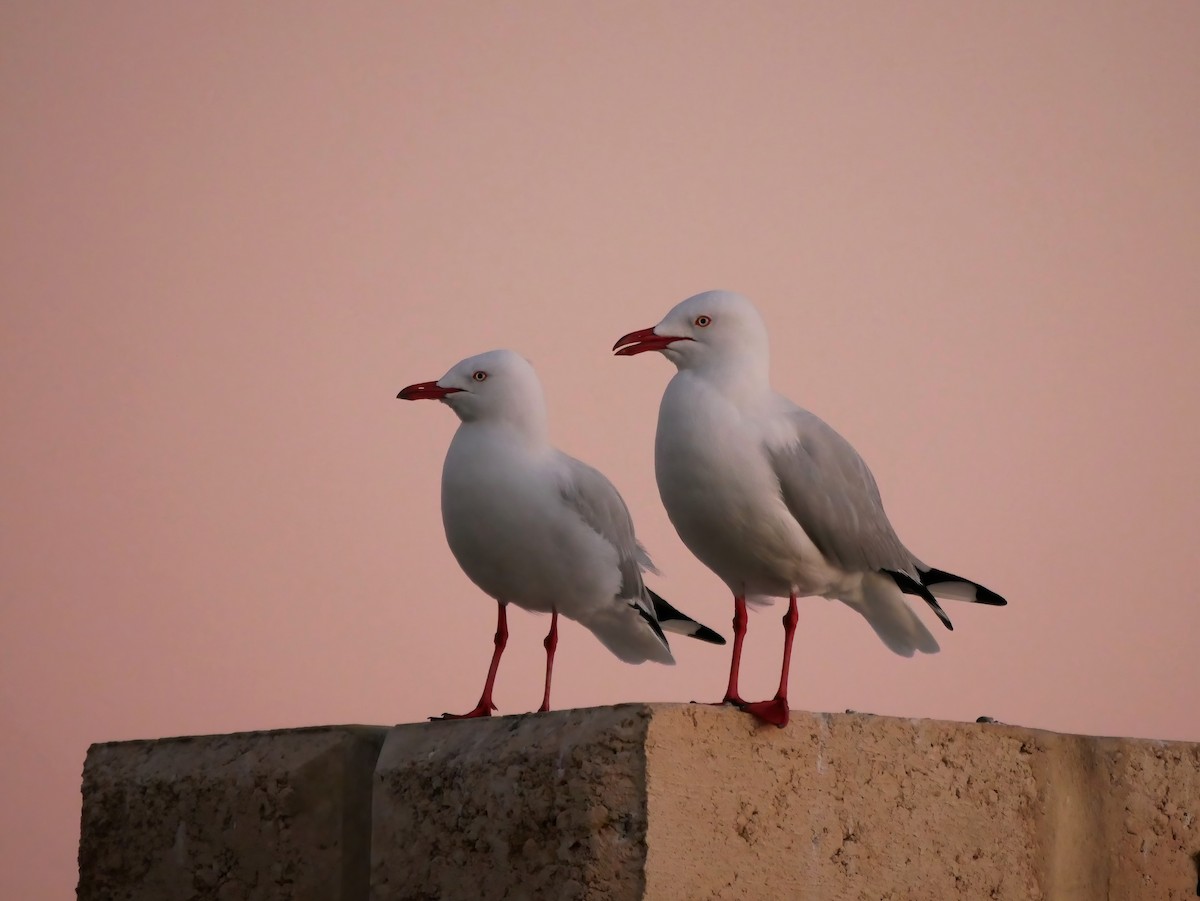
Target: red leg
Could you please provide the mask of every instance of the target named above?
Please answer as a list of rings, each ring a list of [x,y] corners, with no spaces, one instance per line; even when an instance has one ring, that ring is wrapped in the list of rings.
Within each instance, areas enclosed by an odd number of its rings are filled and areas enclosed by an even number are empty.
[[[797,598],[793,591],[790,596],[788,611],[783,618],[783,624],[785,628],[785,641],[779,688],[773,700],[743,704],[742,709],[754,715],[765,722],[781,727],[786,726],[789,718],[789,710],[787,698],[788,681],[793,640],[798,621]]]
[[[494,637],[494,651],[482,695],[476,707],[468,713],[459,715],[446,713],[439,717],[430,717],[431,720],[440,719],[454,719],[484,717],[491,716],[491,712],[496,709],[492,699],[492,692],[500,658],[506,645],[508,637],[506,618],[506,605],[500,601],[498,605],[498,615],[497,630]]]
[[[543,642],[547,656],[544,696],[538,712],[546,712],[550,710],[549,703],[554,655],[558,640],[557,623],[558,614],[556,609],[552,609],[552,618],[549,632]]]
[[[739,595],[734,597],[735,611],[733,622],[734,640],[729,678],[726,693],[720,704],[732,704],[741,708],[745,703],[740,697],[738,691],[738,680],[743,643],[747,627],[748,619],[745,598]]]

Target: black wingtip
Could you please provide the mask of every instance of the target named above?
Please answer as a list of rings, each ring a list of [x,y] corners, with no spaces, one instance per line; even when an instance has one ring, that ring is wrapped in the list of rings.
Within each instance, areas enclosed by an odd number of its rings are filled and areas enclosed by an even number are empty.
[[[990,590],[980,585],[976,585],[976,603],[993,606],[1007,606],[1008,602],[1005,598]]]
[[[635,610],[650,627],[655,634],[665,645],[669,647],[668,641],[657,619],[638,604],[630,603],[629,606]]]
[[[651,599],[655,615],[660,623],[675,621],[684,622],[696,622],[676,608],[655,592],[647,588],[647,592]]]
[[[646,590],[652,601],[656,616],[661,621],[673,619],[685,619],[684,615],[671,605],[663,598],[655,592],[647,587]]]
[[[655,614],[659,623],[681,623],[694,625],[695,629],[691,631],[684,629],[668,626],[671,631],[712,644],[721,645],[726,644],[726,639],[715,631],[701,624],[678,610],[654,591],[647,588],[648,593],[653,603]]]
[[[935,568],[920,572],[922,583],[926,586],[949,582],[958,582],[973,586],[975,590],[974,603],[993,606],[1007,606],[1007,600],[998,594],[972,580]]]
[[[940,606],[937,600],[925,585],[900,572],[885,570],[886,574],[890,576],[903,593],[910,594],[922,598],[930,607],[948,630],[953,631],[953,626],[948,616]]]
[[[709,643],[717,645],[724,645],[727,643],[725,637],[706,626],[700,626],[690,637]]]

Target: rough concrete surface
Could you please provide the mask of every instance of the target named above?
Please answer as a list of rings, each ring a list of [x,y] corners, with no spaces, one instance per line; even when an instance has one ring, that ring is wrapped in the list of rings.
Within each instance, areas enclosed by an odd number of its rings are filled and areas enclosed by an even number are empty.
[[[785,730],[762,726],[733,711],[697,706],[655,706],[647,737],[647,899],[1007,899],[1065,901],[1194,899],[1198,896],[1196,855],[1200,843],[1200,745],[1064,735],[1010,726],[899,719],[858,714],[823,715],[795,712]]]
[[[642,704],[486,720],[456,721],[397,727],[389,736],[377,766],[373,811],[372,900],[421,899],[487,901],[491,899],[618,900],[643,898],[646,819],[644,750],[647,726],[653,709]]]
[[[179,901],[259,899],[310,901],[358,901],[366,897],[369,874],[370,790],[374,764],[387,731],[383,728],[345,726],[99,744],[89,748],[83,775],[83,805],[77,897],[83,901]]]
[[[491,719],[404,725],[390,730],[347,727],[92,746],[85,767],[80,899],[331,899],[337,901],[540,899],[651,899],[817,899],[1045,899],[1049,901],[1178,901],[1200,897],[1200,744],[1062,735],[1011,726],[794,711],[788,728],[765,727],[734,709],[692,705],[628,705]]]

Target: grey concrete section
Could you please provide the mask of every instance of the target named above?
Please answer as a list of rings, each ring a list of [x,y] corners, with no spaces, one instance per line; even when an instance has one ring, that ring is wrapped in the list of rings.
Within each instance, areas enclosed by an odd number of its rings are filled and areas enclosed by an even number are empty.
[[[371,778],[387,729],[380,727],[344,726],[97,744],[89,749],[84,769],[78,893],[79,901],[241,901],[247,899],[290,901],[361,901],[368,892]]]
[[[629,901],[643,897],[647,815],[645,785],[645,736],[654,709],[642,704],[482,720],[441,722],[397,727],[389,736],[378,764],[375,784],[371,898],[375,901],[429,899],[477,901],[532,899]]]

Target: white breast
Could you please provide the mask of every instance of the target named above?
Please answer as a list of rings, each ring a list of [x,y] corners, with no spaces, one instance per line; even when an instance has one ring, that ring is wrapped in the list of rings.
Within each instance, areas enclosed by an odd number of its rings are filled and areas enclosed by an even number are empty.
[[[733,593],[749,596],[786,597],[793,589],[802,595],[828,593],[845,575],[830,568],[783,502],[775,472],[762,448],[770,411],[736,404],[694,374],[679,372],[668,385],[661,404],[655,451],[656,475],[663,504],[686,547],[725,582]]]
[[[448,451],[442,477],[442,512],[447,541],[457,561],[471,580],[492,597],[533,611],[548,612],[554,607],[573,619],[591,605],[609,600],[617,593],[620,580],[615,550],[565,507],[550,468],[555,464],[552,453],[529,453],[519,441],[477,426],[460,427]]]

